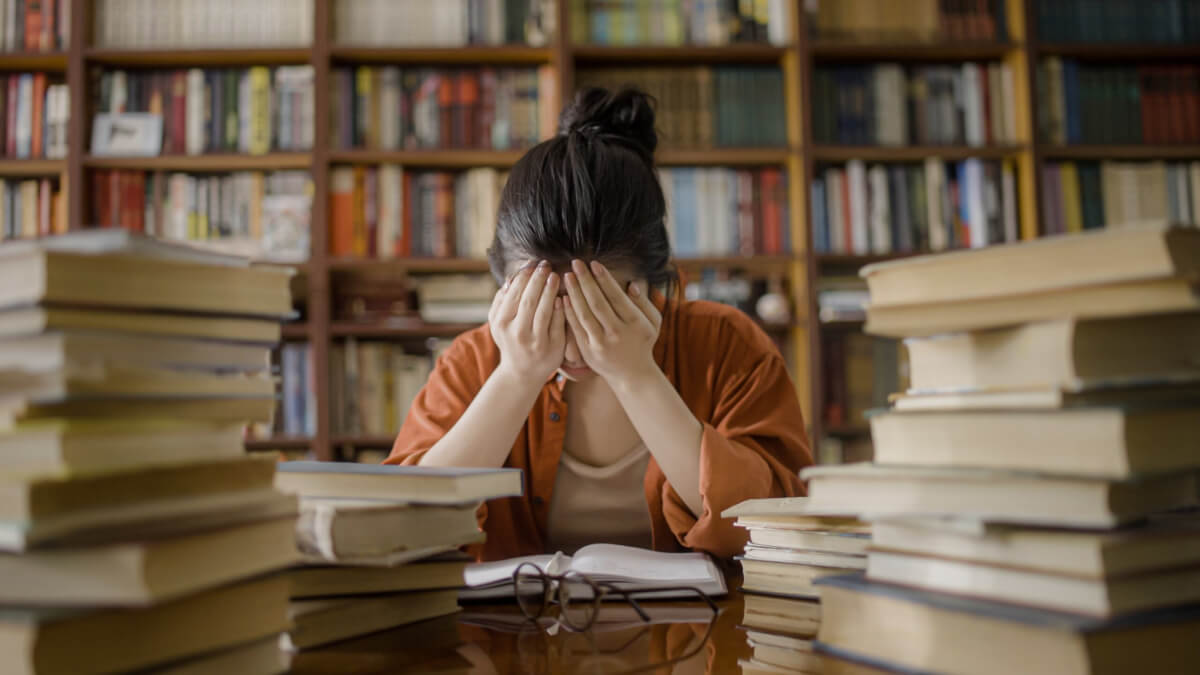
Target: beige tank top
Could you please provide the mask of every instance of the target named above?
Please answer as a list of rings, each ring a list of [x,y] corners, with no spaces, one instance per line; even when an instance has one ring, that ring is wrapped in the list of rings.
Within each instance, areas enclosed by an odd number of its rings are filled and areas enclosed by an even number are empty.
[[[625,456],[606,466],[592,466],[577,459],[564,449],[557,472],[549,513],[547,552],[561,551],[570,556],[583,546],[593,543],[609,543],[646,548],[652,548],[651,523],[643,489],[645,474],[650,456],[645,444],[640,444]]]

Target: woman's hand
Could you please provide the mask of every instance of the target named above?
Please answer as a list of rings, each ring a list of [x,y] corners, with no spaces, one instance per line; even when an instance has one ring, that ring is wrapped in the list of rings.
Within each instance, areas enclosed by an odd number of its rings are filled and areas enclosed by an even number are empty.
[[[571,262],[573,272],[564,275],[567,293],[566,316],[581,354],[587,365],[615,387],[630,384],[637,376],[657,370],[652,353],[662,322],[661,313],[635,283],[626,292],[603,264],[593,261],[590,268],[581,261],[576,260]]]
[[[539,385],[549,378],[562,363],[565,347],[565,327],[563,303],[557,296],[559,288],[559,277],[551,273],[550,266],[544,261],[535,268],[531,265],[522,268],[497,291],[488,316],[488,324],[493,338],[501,353],[500,369],[522,380],[536,381]]]

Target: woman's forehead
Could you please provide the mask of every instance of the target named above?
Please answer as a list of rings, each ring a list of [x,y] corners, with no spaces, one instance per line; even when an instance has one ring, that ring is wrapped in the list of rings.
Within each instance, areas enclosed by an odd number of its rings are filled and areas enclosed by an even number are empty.
[[[637,276],[632,267],[628,265],[616,264],[618,265],[606,265],[610,273],[619,281],[631,281]],[[536,259],[518,259],[508,263],[505,272],[505,276],[510,277],[514,275],[526,265],[536,265],[539,261]],[[553,272],[560,274],[570,271],[569,265],[565,264],[554,264]]]

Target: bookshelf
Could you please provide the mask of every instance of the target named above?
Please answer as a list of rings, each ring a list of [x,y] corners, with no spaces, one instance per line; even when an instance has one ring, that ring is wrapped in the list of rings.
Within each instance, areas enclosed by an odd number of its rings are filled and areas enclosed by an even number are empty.
[[[787,145],[761,148],[662,149],[657,159],[663,167],[777,167],[787,169],[792,255],[785,256],[726,257],[677,261],[686,275],[708,267],[748,270],[752,275],[783,277],[795,304],[793,322],[763,327],[785,337],[793,372],[812,437],[862,434],[864,428],[858,422],[822,429],[822,333],[860,330],[858,321],[816,322],[816,284],[827,275],[854,273],[862,264],[901,257],[897,254],[867,256],[814,253],[809,187],[819,164],[838,164],[854,159],[881,164],[918,162],[931,157],[953,162],[973,158],[1013,161],[1023,239],[1037,236],[1043,198],[1039,170],[1047,160],[1200,159],[1200,145],[1056,145],[1039,140],[1036,130],[1038,60],[1051,55],[1089,61],[1200,62],[1200,44],[1042,42],[1037,34],[1035,0],[1003,0],[1009,40],[911,42],[893,38],[842,40],[814,36],[799,0],[793,4],[789,45],[742,44],[674,47],[574,44],[570,34],[572,1],[554,2],[556,32],[546,46],[366,47],[336,44],[331,25],[335,0],[314,0],[313,42],[307,47],[224,49],[110,49],[93,43],[92,0],[61,0],[71,3],[70,41],[64,52],[0,54],[0,74],[43,71],[64,78],[70,90],[69,151],[65,160],[1,159],[0,178],[59,176],[68,183],[67,222],[73,229],[87,226],[91,171],[108,169],[202,172],[251,170],[308,169],[314,185],[310,260],[303,265],[305,321],[284,326],[284,340],[309,342],[312,350],[317,418],[315,435],[252,441],[254,448],[311,449],[319,458],[332,459],[340,447],[387,447],[388,439],[336,435],[330,427],[330,351],[335,339],[358,337],[397,341],[456,334],[468,326],[422,326],[352,323],[333,320],[335,277],[357,274],[483,272],[488,268],[482,260],[414,258],[375,260],[335,258],[329,254],[328,223],[331,170],[337,166],[394,163],[418,169],[447,170],[512,167],[523,151],[453,150],[335,150],[329,106],[324,104],[334,68],[351,65],[551,67],[560,105],[570,98],[577,71],[582,68],[675,65],[777,65],[782,72],[787,125]],[[88,153],[95,85],[89,74],[94,67],[138,69],[205,67],[277,66],[311,64],[318,104],[314,111],[314,143],[311,151],[126,158],[95,157]],[[890,147],[814,143],[811,95],[815,68],[838,63],[956,64],[966,61],[999,61],[1011,67],[1014,77],[1015,143],[1003,145],[926,145]]]

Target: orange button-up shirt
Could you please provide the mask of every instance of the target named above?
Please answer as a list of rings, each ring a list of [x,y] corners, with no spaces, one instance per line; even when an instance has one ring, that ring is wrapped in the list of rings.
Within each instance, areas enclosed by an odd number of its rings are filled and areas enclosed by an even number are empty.
[[[643,482],[655,551],[703,550],[725,559],[741,552],[747,540],[746,531],[719,517],[723,510],[749,498],[797,496],[805,493],[797,472],[813,462],[799,403],[783,358],[774,344],[748,316],[733,308],[706,301],[671,303],[653,351],[654,359],[703,428],[698,461],[704,513],[694,516],[666,479],[659,465],[651,458]],[[544,553],[551,499],[563,446],[569,406],[563,394],[564,383],[551,378],[542,389],[505,462],[505,466],[523,469],[524,496],[489,501],[479,513],[488,540],[473,551],[481,561]],[[414,464],[457,422],[500,361],[500,353],[486,325],[461,335],[439,359],[428,382],[415,399],[386,464]]]

